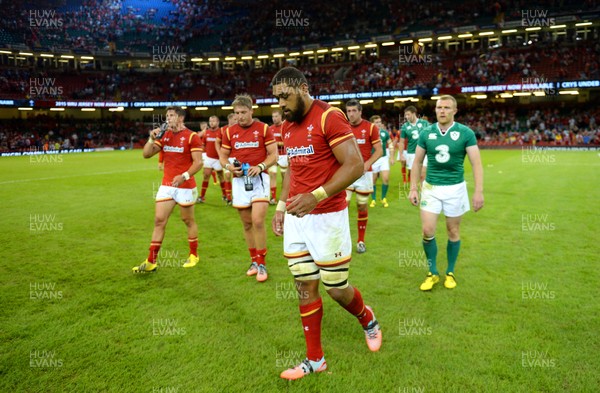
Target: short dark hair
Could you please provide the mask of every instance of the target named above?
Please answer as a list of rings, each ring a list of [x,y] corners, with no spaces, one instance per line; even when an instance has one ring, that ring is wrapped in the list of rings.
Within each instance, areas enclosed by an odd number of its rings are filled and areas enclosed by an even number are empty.
[[[170,110],[174,111],[177,115],[185,118],[186,114],[186,111],[180,107],[172,106],[170,106],[166,108],[166,112],[168,112]]]
[[[271,82],[271,86],[273,86],[284,83],[290,87],[298,87],[304,84],[308,85],[308,81],[304,75],[301,71],[294,67],[289,66],[281,69],[276,73]]]
[[[359,101],[355,99],[352,99],[346,102],[346,107],[357,107],[359,111],[362,111],[362,106]]]
[[[380,120],[381,120],[381,116],[377,115],[374,115],[370,117],[369,121],[373,123],[374,122],[379,119]]]
[[[409,106],[404,109],[404,113],[409,112],[415,113],[415,114],[417,113],[417,109],[413,106],[411,106],[413,105]]]

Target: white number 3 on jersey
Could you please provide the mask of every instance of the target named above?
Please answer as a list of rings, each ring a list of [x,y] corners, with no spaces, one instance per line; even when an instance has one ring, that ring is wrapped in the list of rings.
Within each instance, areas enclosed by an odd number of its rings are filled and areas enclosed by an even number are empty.
[[[440,145],[435,148],[435,150],[439,152],[435,156],[436,161],[440,163],[445,163],[449,161],[450,157],[449,150],[449,146],[447,145]]]

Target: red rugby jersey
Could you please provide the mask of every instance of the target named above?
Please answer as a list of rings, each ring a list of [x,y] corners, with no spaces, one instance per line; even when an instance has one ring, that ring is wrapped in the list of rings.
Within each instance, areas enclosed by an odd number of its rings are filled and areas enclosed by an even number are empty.
[[[290,186],[288,198],[298,194],[311,192],[329,181],[341,166],[333,153],[333,148],[339,144],[354,137],[349,123],[344,113],[339,109],[319,100],[314,100],[304,119],[299,123],[284,121],[282,129],[285,150],[288,157],[290,176]],[[318,214],[339,211],[346,208],[345,189],[339,193],[331,196],[320,202],[310,214]]]
[[[234,157],[242,163],[247,163],[254,167],[265,160],[267,156],[266,146],[276,142],[268,127],[268,125],[259,121],[254,121],[249,127],[242,127],[238,124],[233,125],[223,130],[221,147],[230,151],[230,157]]]
[[[162,181],[162,185],[168,186],[172,186],[172,181],[175,176],[180,175],[187,171],[193,163],[191,152],[198,151],[202,151],[200,139],[196,133],[186,128],[177,132],[170,130],[166,131],[164,135],[160,140],[153,142],[162,149],[163,154],[164,164],[164,175]],[[196,188],[196,183],[193,176],[182,184],[177,188]]]
[[[282,134],[281,129],[282,131],[282,124],[278,125],[272,124],[274,125],[268,126],[271,131],[273,135],[275,140],[278,144],[278,154],[281,155],[285,155],[285,151],[284,146],[279,143],[283,142]]]
[[[356,139],[358,144],[364,161],[366,162],[372,155],[373,147],[376,143],[381,143],[378,127],[372,123],[364,119],[356,126],[351,125],[352,131]]]
[[[220,131],[219,127],[213,130],[209,128],[205,131],[204,138],[204,150],[206,153],[207,157],[215,159],[219,159],[218,153],[215,146],[215,141],[219,135]]]

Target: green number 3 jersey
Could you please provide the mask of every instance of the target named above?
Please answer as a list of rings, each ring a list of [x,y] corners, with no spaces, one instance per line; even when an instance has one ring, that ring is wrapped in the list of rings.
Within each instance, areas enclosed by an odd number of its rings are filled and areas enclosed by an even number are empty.
[[[432,185],[452,185],[460,183],[464,181],[464,162],[467,147],[477,145],[475,134],[470,128],[455,121],[443,135],[440,131],[438,123],[435,123],[421,132],[418,142],[418,146],[425,149],[428,162],[426,181]]]
[[[423,119],[418,119],[414,125],[407,121],[402,125],[401,130],[401,138],[408,139],[407,148],[407,154],[413,154],[415,153],[420,133],[425,129],[430,126],[429,122]],[[400,150],[403,150],[404,146],[400,146]]]

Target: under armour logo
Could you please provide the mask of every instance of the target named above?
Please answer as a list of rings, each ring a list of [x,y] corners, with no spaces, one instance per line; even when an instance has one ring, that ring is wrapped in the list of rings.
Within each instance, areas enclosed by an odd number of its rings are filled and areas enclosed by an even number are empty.
[[[288,139],[290,136],[290,132],[286,132],[284,136],[285,139]]]
[[[334,257],[338,258],[342,256],[342,253],[340,252],[336,252],[334,255]]]

